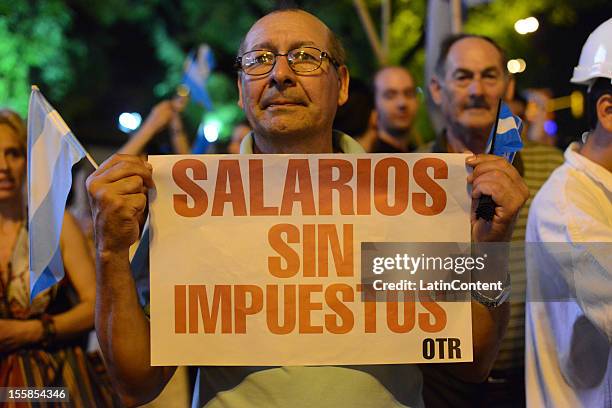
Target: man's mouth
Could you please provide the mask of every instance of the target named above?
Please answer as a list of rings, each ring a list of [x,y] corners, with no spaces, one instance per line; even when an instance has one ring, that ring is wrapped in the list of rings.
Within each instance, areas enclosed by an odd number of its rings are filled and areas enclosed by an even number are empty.
[[[15,184],[13,180],[9,179],[0,179],[0,189],[9,189],[13,188]]]
[[[276,100],[266,101],[263,105],[264,109],[266,109],[272,107],[284,107],[301,106],[305,106],[305,104],[299,101],[291,100],[280,99]]]
[[[402,113],[394,115],[394,118],[400,120],[405,120],[410,119],[410,116],[412,116],[408,113]]]
[[[464,111],[469,112],[481,114],[483,114],[490,111],[489,110],[487,107],[476,106],[478,107],[468,107],[464,109]]]

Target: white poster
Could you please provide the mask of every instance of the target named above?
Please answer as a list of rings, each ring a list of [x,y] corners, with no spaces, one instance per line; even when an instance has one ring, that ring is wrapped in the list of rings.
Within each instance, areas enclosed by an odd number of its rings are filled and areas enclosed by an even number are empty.
[[[152,365],[342,365],[472,361],[471,312],[470,302],[440,302],[409,296],[403,301],[404,292],[391,294],[401,301],[362,301],[360,248],[362,242],[470,242],[470,199],[467,192],[465,154],[412,154],[386,155],[364,154],[359,155],[235,155],[149,156],[156,188],[150,199],[151,231],[150,235]]]

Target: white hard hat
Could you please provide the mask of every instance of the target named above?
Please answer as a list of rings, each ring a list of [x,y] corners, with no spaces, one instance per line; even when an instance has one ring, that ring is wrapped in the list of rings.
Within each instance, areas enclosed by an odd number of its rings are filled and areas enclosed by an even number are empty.
[[[590,85],[596,78],[610,78],[612,83],[612,18],[610,18],[593,31],[588,38],[583,46],[578,65],[574,68],[573,75],[570,82],[578,84]]]

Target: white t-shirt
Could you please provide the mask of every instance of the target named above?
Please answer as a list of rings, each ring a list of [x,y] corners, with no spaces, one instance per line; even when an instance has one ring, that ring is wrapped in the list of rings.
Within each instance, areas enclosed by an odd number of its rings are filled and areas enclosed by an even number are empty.
[[[527,289],[526,318],[526,394],[528,407],[612,407],[612,173],[578,153],[580,145],[574,142],[565,152],[565,164],[555,171],[536,196],[531,206],[526,233]]]

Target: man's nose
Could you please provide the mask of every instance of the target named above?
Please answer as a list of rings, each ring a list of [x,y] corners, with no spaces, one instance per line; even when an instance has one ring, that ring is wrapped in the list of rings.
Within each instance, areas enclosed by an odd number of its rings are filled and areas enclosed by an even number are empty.
[[[7,160],[6,159],[4,154],[0,154],[0,170],[7,170],[8,168]]]
[[[483,93],[483,88],[482,83],[480,78],[476,78],[471,81],[471,82],[468,89],[471,96],[472,95],[482,95]]]
[[[269,78],[271,85],[283,88],[285,87],[292,86],[296,83],[295,73],[290,66],[288,61],[287,56],[277,56],[274,66],[272,70],[269,75]]]
[[[399,97],[396,104],[397,108],[401,110],[405,110],[407,106],[407,98],[403,97]]]

